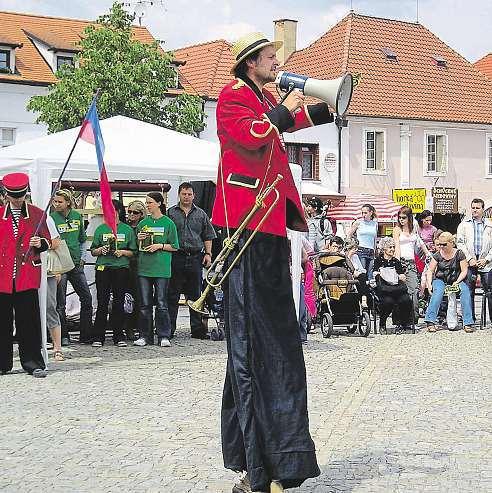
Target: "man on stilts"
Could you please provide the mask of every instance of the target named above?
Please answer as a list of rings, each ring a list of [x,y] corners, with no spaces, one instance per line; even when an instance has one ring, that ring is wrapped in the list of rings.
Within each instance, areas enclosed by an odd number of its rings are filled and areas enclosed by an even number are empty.
[[[283,43],[271,42],[260,33],[252,33],[238,40],[232,49],[236,58],[232,71],[235,77],[221,92],[217,107],[217,128],[222,150],[212,222],[228,233],[239,226],[254,204],[257,196],[281,174],[281,178],[276,187],[280,198],[224,283],[225,319],[228,359],[222,406],[222,445],[225,468],[247,473],[233,488],[233,493],[260,492],[280,492],[287,488],[299,487],[306,479],[320,475],[308,422],[305,366],[293,298],[289,262],[290,253],[285,227],[300,231],[307,231],[301,202],[289,168],[288,159],[281,133],[333,121],[333,116],[324,102],[306,107],[302,93],[293,90],[279,105],[264,85],[275,80],[278,63],[276,52]],[[277,194],[271,192],[265,200],[265,206],[253,218],[239,241],[238,250],[250,236]]]

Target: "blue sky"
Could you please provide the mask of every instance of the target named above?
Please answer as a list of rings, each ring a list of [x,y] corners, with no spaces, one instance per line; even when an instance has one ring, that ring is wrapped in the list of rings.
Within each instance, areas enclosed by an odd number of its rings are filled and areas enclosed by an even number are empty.
[[[147,2],[143,22],[156,38],[164,40],[166,48],[171,49],[220,38],[232,40],[249,31],[263,31],[267,36],[272,37],[274,19],[285,18],[298,20],[298,48],[303,48],[325,32],[346,15],[352,5],[355,12],[365,14],[414,22],[417,17],[417,0],[295,0],[153,0],[153,7]],[[450,46],[466,58],[473,62],[492,51],[492,0],[418,0],[419,21]],[[38,14],[89,19],[93,19],[106,12],[113,2],[112,0],[70,0],[65,2],[58,0],[0,0],[0,10],[34,13]],[[130,10],[140,9],[135,0],[128,0]]]

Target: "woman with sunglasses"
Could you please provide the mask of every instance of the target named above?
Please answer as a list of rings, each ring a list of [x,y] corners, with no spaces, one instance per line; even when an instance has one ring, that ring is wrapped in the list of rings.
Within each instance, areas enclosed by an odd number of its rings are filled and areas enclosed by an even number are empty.
[[[395,242],[395,257],[399,259],[405,269],[406,281],[408,292],[413,302],[414,318],[414,322],[418,324],[419,315],[418,298],[419,284],[418,273],[415,261],[415,255],[418,248],[422,249],[426,257],[431,255],[427,247],[419,235],[417,228],[417,224],[414,218],[411,208],[404,206],[398,211],[398,224],[393,231],[393,238]]]
[[[370,204],[364,204],[361,209],[361,218],[356,220],[351,226],[347,234],[347,238],[351,238],[356,237],[359,245],[357,250],[357,254],[363,267],[367,273],[367,276],[370,281],[373,277],[373,269],[375,254],[375,249],[378,227],[377,216],[375,208]]]
[[[131,313],[125,313],[124,327],[127,340],[132,341],[137,340],[136,333],[138,333],[139,313],[140,308],[138,284],[138,256],[136,255],[130,258],[129,279],[127,290],[133,299],[133,309]],[[127,209],[127,217],[126,222],[133,230],[136,237],[137,233],[137,227],[140,221],[143,220],[146,215],[146,211],[145,204],[140,200],[135,200],[130,202]]]
[[[455,247],[455,238],[450,232],[444,232],[439,235],[436,245],[440,250],[433,257],[430,263],[427,273],[427,287],[431,295],[431,299],[425,315],[425,321],[428,326],[428,332],[435,332],[437,329],[436,323],[440,306],[447,286],[451,286],[452,288],[459,289],[463,318],[464,330],[469,333],[474,332],[470,291],[468,285],[463,281],[466,279],[468,271],[468,264],[464,253]]]

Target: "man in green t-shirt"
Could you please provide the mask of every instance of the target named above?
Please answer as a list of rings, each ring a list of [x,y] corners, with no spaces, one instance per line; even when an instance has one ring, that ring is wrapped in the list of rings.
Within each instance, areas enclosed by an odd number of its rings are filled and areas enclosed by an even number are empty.
[[[86,343],[90,341],[92,330],[92,297],[84,271],[85,247],[86,235],[82,216],[72,208],[74,203],[71,192],[67,190],[61,189],[55,193],[52,204],[55,211],[51,214],[61,238],[66,242],[75,266],[72,270],[61,276],[57,291],[57,310],[60,317],[62,332],[62,345],[66,345],[70,342],[66,318],[66,300],[67,284],[69,280],[80,301],[80,343]]]
[[[93,347],[100,347],[104,344],[107,324],[109,299],[111,292],[113,295],[112,311],[113,343],[119,347],[127,347],[123,331],[124,317],[124,304],[125,294],[128,282],[130,259],[137,251],[137,247],[135,233],[131,227],[119,221],[118,215],[124,208],[120,201],[112,200],[116,213],[117,234],[116,238],[107,224],[101,224],[96,228],[91,248],[92,255],[97,258],[96,263],[96,283],[98,304],[94,326]]]

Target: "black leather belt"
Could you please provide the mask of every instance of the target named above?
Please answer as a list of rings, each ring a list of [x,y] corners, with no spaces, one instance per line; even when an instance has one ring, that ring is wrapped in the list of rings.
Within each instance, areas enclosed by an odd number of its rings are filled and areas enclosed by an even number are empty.
[[[187,256],[196,256],[201,254],[203,252],[199,251],[192,251],[178,250],[177,254],[178,253]]]

